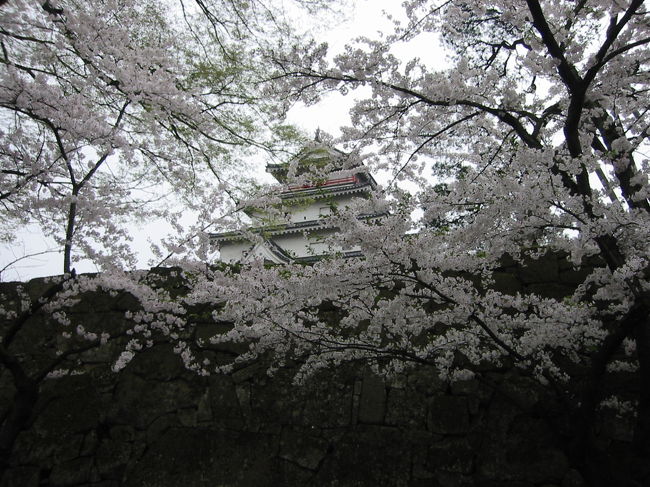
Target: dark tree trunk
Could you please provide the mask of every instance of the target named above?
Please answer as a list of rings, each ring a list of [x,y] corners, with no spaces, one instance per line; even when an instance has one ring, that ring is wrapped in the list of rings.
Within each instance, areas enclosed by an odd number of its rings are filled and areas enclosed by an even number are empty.
[[[634,449],[635,457],[633,463],[634,476],[640,486],[645,486],[650,485],[650,319],[646,316],[645,321],[635,328],[636,351],[640,369],[639,372],[639,403],[637,409],[637,417],[634,434]]]

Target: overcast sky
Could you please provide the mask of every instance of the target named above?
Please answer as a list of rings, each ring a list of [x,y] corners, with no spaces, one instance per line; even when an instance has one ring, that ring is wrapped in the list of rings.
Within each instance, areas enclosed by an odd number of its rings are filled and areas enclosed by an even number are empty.
[[[375,38],[378,31],[388,31],[391,27],[391,21],[384,15],[384,10],[397,19],[406,20],[399,0],[353,0],[353,5],[346,18],[340,19],[338,25],[328,28],[315,30],[318,37],[329,44],[328,54],[333,56],[342,50],[346,43],[358,36]],[[353,103],[354,94],[346,96],[331,93],[315,106],[296,106],[289,114],[289,121],[301,127],[313,134],[318,127],[334,136],[340,135],[340,127],[350,123],[348,112]],[[444,65],[444,57],[434,34],[416,38],[407,44],[396,45],[391,52],[397,56],[404,59],[417,56],[433,68]]]

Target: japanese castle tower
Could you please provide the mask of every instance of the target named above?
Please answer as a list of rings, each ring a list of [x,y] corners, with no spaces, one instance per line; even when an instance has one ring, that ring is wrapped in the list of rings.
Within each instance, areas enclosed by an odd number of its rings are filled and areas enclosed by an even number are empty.
[[[315,140],[306,147],[287,163],[267,165],[266,170],[283,186],[278,195],[281,201],[274,212],[266,212],[253,208],[247,208],[243,210],[254,222],[248,230],[210,234],[212,242],[219,248],[221,261],[229,263],[239,262],[244,263],[260,258],[272,263],[311,262],[332,254],[354,257],[362,255],[358,248],[347,249],[331,248],[326,239],[337,231],[336,226],[327,218],[330,214],[349,205],[354,198],[367,197],[376,189],[377,183],[361,163],[352,164],[348,155],[321,142],[317,135]],[[359,218],[371,219],[382,215],[359,215]]]

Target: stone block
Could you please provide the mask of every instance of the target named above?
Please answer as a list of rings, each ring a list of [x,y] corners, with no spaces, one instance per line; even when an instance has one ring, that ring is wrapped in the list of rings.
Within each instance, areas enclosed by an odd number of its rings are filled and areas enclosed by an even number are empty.
[[[499,437],[484,445],[480,455],[479,474],[488,479],[527,482],[534,484],[547,483],[559,483],[566,474],[568,467],[568,461],[562,452],[553,447],[553,437],[547,426],[542,420],[529,418],[525,416],[518,416],[512,419],[510,427],[501,431]]]
[[[548,283],[537,283],[531,284],[525,287],[525,292],[531,294],[535,294],[545,298],[549,298],[561,300],[566,297],[574,293],[574,287],[556,282],[550,282]]]
[[[54,487],[64,487],[90,483],[91,479],[91,470],[93,465],[93,461],[92,457],[83,457],[71,461],[60,464],[54,466],[49,477],[50,485]]]
[[[123,375],[134,374],[151,380],[168,381],[184,376],[188,380],[197,380],[196,375],[192,374],[184,368],[178,355],[173,352],[171,345],[164,344],[160,344],[137,353],[133,360],[127,366]]]
[[[125,469],[132,455],[132,449],[131,444],[118,441],[105,440],[100,444],[95,457],[95,465],[101,477],[107,479],[120,480]]]
[[[294,486],[303,486],[312,485],[311,480],[315,474],[312,470],[306,469],[290,461],[280,459],[277,463],[273,465],[274,470],[276,471],[279,479],[282,479],[279,485]]]
[[[525,409],[532,409],[541,399],[541,397],[538,383],[533,379],[516,374],[505,374],[502,381],[499,385],[499,389],[509,398],[513,399],[519,406]]]
[[[78,457],[85,435],[81,434],[69,434],[65,435],[59,436],[52,457],[55,462],[64,462],[72,460]]]
[[[181,425],[187,427],[193,427],[197,425],[197,412],[195,408],[184,408],[177,411],[178,420]]]
[[[389,425],[393,425],[426,430],[427,418],[427,411],[426,402],[423,397],[418,398],[410,391],[402,389],[396,389],[390,388],[388,392],[386,407],[385,423]]]
[[[496,290],[505,294],[514,295],[521,292],[523,288],[521,282],[513,273],[500,271],[496,271],[492,273],[492,277],[494,281],[494,285],[492,287]]]
[[[617,414],[614,410],[606,409],[600,411],[600,414],[597,420],[597,427],[599,431],[599,436],[608,440],[615,440],[623,442],[631,443],[633,440],[635,425],[636,423],[635,418],[629,415],[621,416]]]
[[[213,418],[211,405],[210,400],[209,389],[206,389],[204,393],[200,398],[197,407],[197,411],[196,418],[198,422],[210,422]]]
[[[93,428],[99,423],[103,408],[101,397],[88,377],[81,375],[76,376],[68,376],[53,380],[45,381],[42,394],[37,406],[39,410],[34,426],[36,432],[44,436],[54,436],[67,435],[78,432],[83,433]]]
[[[268,365],[260,361],[247,366],[240,369],[236,371],[231,374],[232,381],[237,384],[250,380],[255,377],[264,376],[267,366]]]
[[[468,432],[470,426],[467,402],[467,398],[460,396],[439,395],[432,398],[429,401],[427,420],[427,426],[429,431],[440,434],[462,434]]]
[[[12,468],[5,472],[0,482],[0,487],[38,487],[40,482],[40,469],[37,467],[30,466],[28,467],[18,467]]]
[[[586,278],[594,269],[587,267],[585,268],[571,268],[565,269],[560,271],[559,278],[559,282],[568,285],[572,286],[576,286],[583,283]]]
[[[469,380],[463,380],[452,382],[450,385],[451,393],[454,395],[474,395],[478,393],[480,385],[479,381],[471,379]]]
[[[303,468],[316,471],[327,453],[329,442],[322,438],[312,435],[310,429],[284,429],[281,435],[280,450],[279,457],[298,465]]]
[[[562,480],[561,487],[584,487],[585,483],[582,476],[577,470],[573,469],[569,469],[564,476]]]
[[[368,371],[364,375],[362,383],[361,392],[359,402],[358,421],[362,423],[375,424],[379,424],[383,423],[386,412],[386,385],[382,379]]]
[[[521,481],[512,481],[496,480],[498,481],[491,480],[487,480],[480,478],[475,482],[474,487],[537,487],[533,483]]]
[[[354,393],[355,384],[353,375],[344,370],[332,370],[314,375],[304,386],[294,386],[289,382],[280,394],[285,410],[290,411],[291,423],[300,425],[325,429],[338,429],[356,423],[352,416],[358,412],[358,400],[357,406],[353,407],[354,400],[360,396],[361,387],[359,383],[358,395]],[[278,397],[277,389],[267,391],[269,401]]]
[[[163,435],[171,428],[179,426],[178,418],[174,413],[164,414],[153,419],[146,431],[146,439],[147,443],[157,441],[159,437]]]
[[[223,427],[238,429],[242,428],[244,424],[242,412],[237,394],[233,383],[230,377],[222,375],[209,376],[209,404],[212,411],[215,412],[213,416],[213,425],[218,428]]]
[[[98,436],[95,428],[87,433],[84,437],[79,454],[82,456],[86,456],[90,455],[94,453],[99,443]]]
[[[418,367],[410,370],[408,377],[408,387],[416,393],[425,396],[431,396],[443,393],[447,389],[448,383],[440,378],[435,368],[431,367]]]
[[[219,486],[246,487],[270,487],[282,484],[277,475],[277,470],[274,466],[278,452],[278,442],[268,435],[202,428],[171,428],[150,445],[137,462],[132,463],[124,475],[122,487],[149,487],[172,486],[213,487]]]
[[[466,437],[458,438],[453,437],[444,439],[429,446],[427,459],[429,468],[435,468],[436,471],[440,470],[464,474],[468,474],[472,472],[474,468],[474,458],[476,453],[471,444]]]
[[[134,440],[135,434],[135,430],[129,425],[117,425],[111,427],[109,433],[111,439],[118,442],[130,442]]]
[[[239,408],[243,415],[246,420],[250,420],[252,412],[251,403],[251,388],[250,384],[239,384],[235,386],[235,392]]]
[[[308,394],[303,387],[299,387],[292,384],[293,375],[281,369],[271,379],[264,375],[264,380],[254,380],[249,383],[242,383],[237,385],[237,390],[250,390],[247,406],[240,402],[242,409],[248,417],[255,417],[258,421],[267,425],[301,424],[304,411],[304,402],[299,399],[304,397],[308,401]],[[321,402],[318,407],[324,407]]]
[[[121,374],[111,407],[109,417],[112,423],[121,424],[129,424],[140,429],[144,429],[157,417],[186,408],[196,408],[203,391],[199,383],[182,379],[164,381],[148,380],[129,373]]]
[[[437,483],[437,487],[475,487],[474,481],[471,476],[467,476],[459,473],[453,472],[448,472],[442,471],[437,473],[436,477]]]
[[[410,446],[397,428],[369,425],[359,425],[353,430],[347,431],[331,448],[311,482],[311,485],[334,486],[407,486],[411,476],[412,455]]]
[[[559,267],[557,257],[554,253],[548,253],[547,254],[536,259],[526,259],[524,265],[519,268],[519,279],[526,284],[536,283],[557,282],[559,278]]]

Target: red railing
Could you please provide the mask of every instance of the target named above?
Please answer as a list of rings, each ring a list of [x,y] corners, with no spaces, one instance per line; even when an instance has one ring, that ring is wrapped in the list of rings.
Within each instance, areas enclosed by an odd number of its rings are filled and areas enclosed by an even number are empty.
[[[355,175],[350,177],[331,179],[321,183],[311,184],[306,183],[306,184],[299,186],[288,186],[287,189],[292,191],[295,190],[306,189],[318,187],[356,183],[359,181],[358,177]]]

